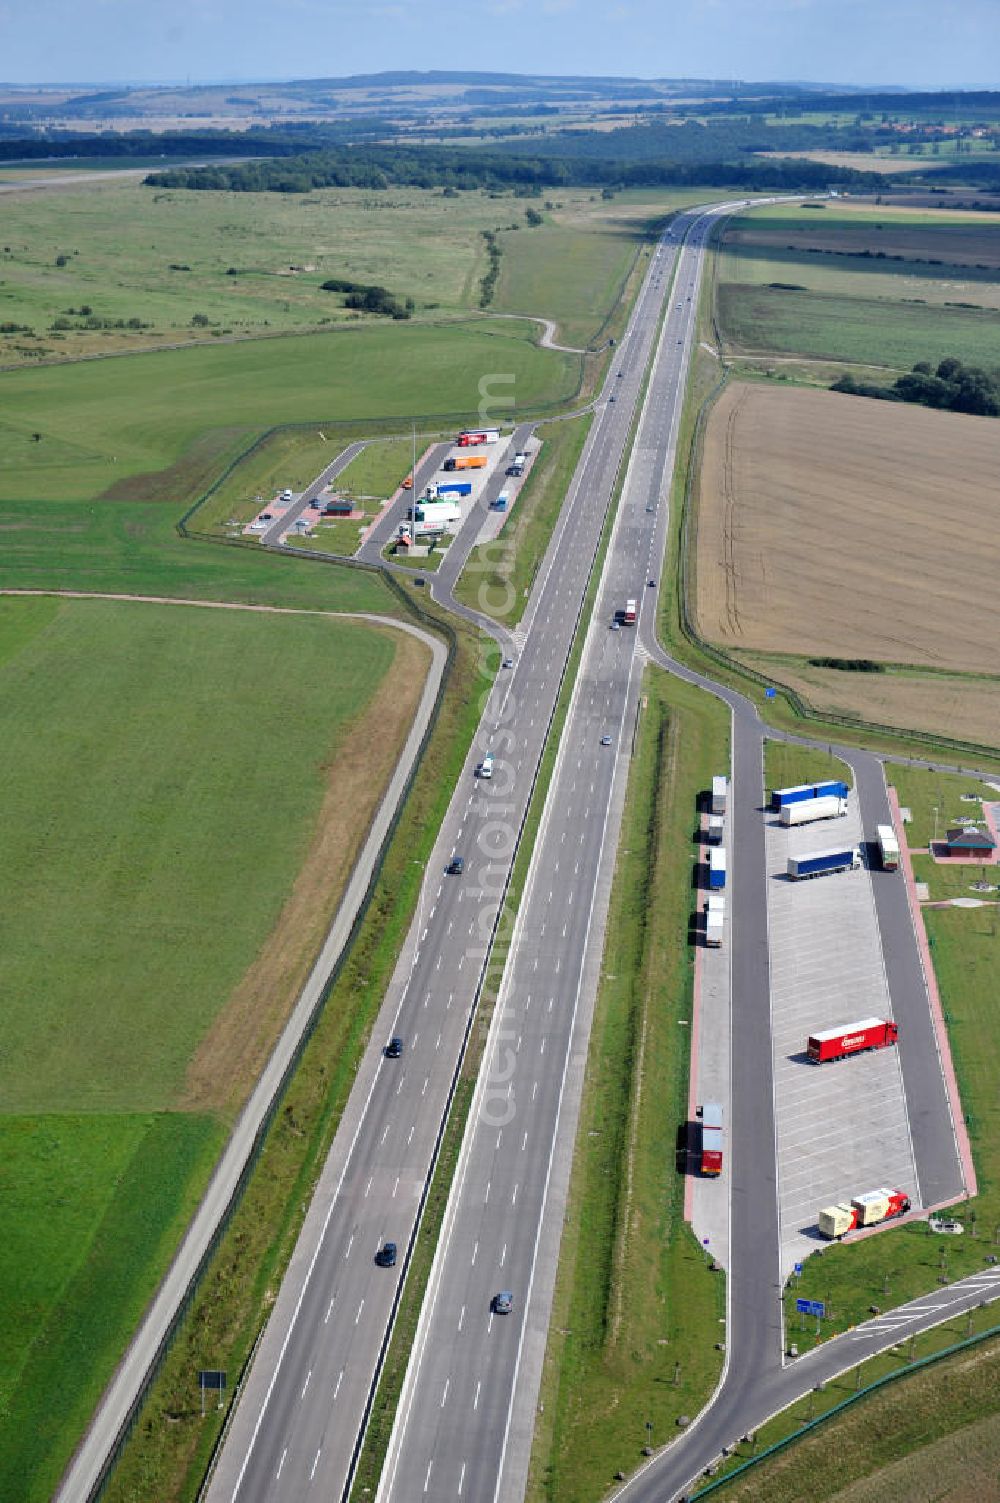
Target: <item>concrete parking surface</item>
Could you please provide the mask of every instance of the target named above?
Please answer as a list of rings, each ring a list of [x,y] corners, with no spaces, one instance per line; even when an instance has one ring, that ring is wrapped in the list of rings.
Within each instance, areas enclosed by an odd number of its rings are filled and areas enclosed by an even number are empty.
[[[893,1016],[869,872],[864,868],[796,882],[785,878],[787,857],[861,842],[862,831],[856,796],[852,794],[848,815],[785,830],[771,812],[765,813],[773,1057],[782,1275],[790,1274],[795,1263],[825,1244],[815,1224],[820,1208],[881,1186],[904,1189],[918,1204],[918,1186],[898,1052],[893,1047],[817,1067],[805,1058],[808,1034],[870,1016]]]

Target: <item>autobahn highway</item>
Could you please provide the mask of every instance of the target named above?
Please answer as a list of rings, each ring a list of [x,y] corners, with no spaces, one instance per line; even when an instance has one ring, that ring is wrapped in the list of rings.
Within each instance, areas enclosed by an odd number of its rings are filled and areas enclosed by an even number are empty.
[[[406,1041],[402,1060],[389,1061],[377,1054],[377,1037],[358,1079],[292,1263],[258,1351],[209,1488],[208,1500],[340,1497],[347,1484],[455,1075],[464,1048],[503,888],[556,702],[666,291],[670,253],[662,251],[645,278],[622,349],[625,375],[608,374],[607,401],[600,404],[540,577],[515,670],[500,675],[489,698],[478,743],[463,771],[426,871],[421,911],[382,1016],[384,1034],[397,1033]],[[613,750],[595,774],[589,829],[600,817],[603,784],[616,760]],[[374,1254],[386,1238],[398,1243],[401,1258],[393,1270],[374,1266]],[[475,763],[489,747],[497,757],[497,773],[490,786],[474,778]],[[620,691],[611,685],[602,711],[594,698],[593,713],[614,724]],[[609,662],[619,677],[629,654],[608,636]],[[467,870],[459,877],[444,874],[452,853],[464,854]],[[532,1181],[540,1185],[545,1155],[539,1138]]]
[[[671,301],[621,501],[518,919],[461,1159],[379,1494],[384,1503],[405,1503],[414,1498],[516,1499],[523,1494],[575,1124],[597,978],[642,664],[633,629],[609,630],[613,617],[631,596],[638,601],[640,620],[654,617],[655,581],[686,371],[695,324],[697,263],[710,218],[699,219],[679,257]],[[511,1315],[493,1314],[490,1300],[508,1288],[516,1301]],[[638,352],[631,347],[620,355],[620,368],[634,372]]]
[[[489,692],[481,726],[426,869],[419,910],[287,1273],[228,1430],[207,1494],[209,1501],[341,1498],[348,1487],[457,1072],[468,1039],[492,936],[674,268],[677,272],[532,863],[379,1496],[386,1501],[462,1497],[511,1503],[522,1496],[593,1002],[642,663],[647,658],[726,699],[733,710],[734,841],[731,946],[734,958],[733,1055],[741,1060],[731,1108],[733,1219],[727,1366],[722,1386],[700,1422],[629,1485],[646,1501],[669,1499],[739,1434],[816,1382],[822,1361],[782,1365],[762,827],[759,815],[763,727],[751,702],[668,659],[655,638],[655,586],[664,549],[676,434],[695,326],[702,248],[713,219],[733,208],[682,215],[647,274],[540,572],[526,620],[508,639],[519,647],[514,672],[502,672]],[[884,815],[880,764],[866,754],[834,747],[854,765],[867,833]],[[476,613],[456,604],[450,591],[478,531],[472,516],[431,583],[434,596],[475,620]],[[949,1155],[929,1146],[920,1191],[943,1198],[955,1175]],[[631,595],[641,602],[638,630],[609,631],[611,616]],[[905,928],[897,892],[876,895],[880,920]],[[387,1238],[400,1246],[396,1268],[377,1268],[373,1256]],[[490,1315],[490,1298],[508,1287],[516,1296],[512,1315]],[[475,763],[491,749],[497,766],[490,784],[474,779]],[[379,1045],[396,1032],[406,1041],[402,1059],[383,1059]],[[822,1349],[827,1364],[857,1362],[834,1341]],[[937,1144],[943,1115],[927,1117],[925,1144]],[[466,858],[462,877],[444,874],[454,852]],[[872,1351],[896,1338],[873,1328]],[[927,1061],[914,1047],[910,1069],[919,1076]],[[891,989],[912,987],[913,966]]]

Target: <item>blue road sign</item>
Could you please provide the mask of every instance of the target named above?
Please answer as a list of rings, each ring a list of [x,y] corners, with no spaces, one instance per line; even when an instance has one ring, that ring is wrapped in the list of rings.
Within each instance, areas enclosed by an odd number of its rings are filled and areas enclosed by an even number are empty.
[[[800,1262],[796,1262],[794,1265],[794,1273],[797,1275],[801,1275],[803,1268],[803,1264]]]
[[[773,687],[765,687],[765,698],[772,701],[776,696],[776,689]]]
[[[796,1309],[798,1313],[814,1316],[821,1319],[825,1314],[825,1306],[824,1302],[799,1298],[796,1301]]]

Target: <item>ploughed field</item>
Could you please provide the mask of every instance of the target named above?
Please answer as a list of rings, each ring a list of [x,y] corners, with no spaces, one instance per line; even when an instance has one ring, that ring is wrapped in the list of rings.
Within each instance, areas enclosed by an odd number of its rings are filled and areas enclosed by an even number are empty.
[[[706,434],[698,507],[696,615],[701,633],[713,643],[755,654],[865,658],[928,669],[997,675],[1000,634],[1000,539],[996,525],[996,477],[1000,467],[1000,422],[803,388],[775,388],[736,382],[725,391],[711,414]],[[837,677],[849,699],[862,675],[839,673]],[[997,695],[1000,684],[981,680],[982,695]],[[937,725],[944,733],[962,734],[961,727]]]

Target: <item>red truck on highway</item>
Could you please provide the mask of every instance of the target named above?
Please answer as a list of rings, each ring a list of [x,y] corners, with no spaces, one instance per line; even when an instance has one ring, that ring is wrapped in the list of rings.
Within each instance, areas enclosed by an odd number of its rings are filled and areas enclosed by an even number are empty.
[[[807,1043],[808,1058],[817,1064],[896,1044],[898,1039],[898,1026],[894,1021],[875,1018],[868,1018],[849,1024],[818,1032],[809,1036]]]

